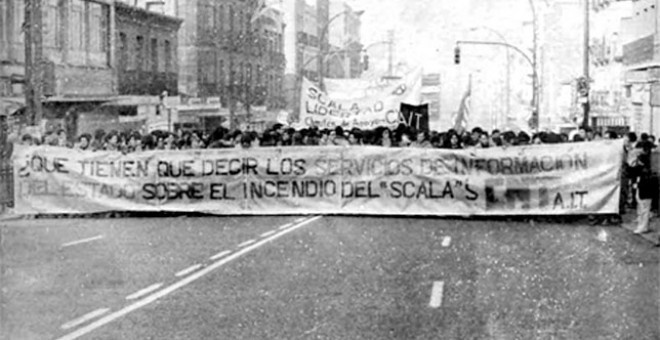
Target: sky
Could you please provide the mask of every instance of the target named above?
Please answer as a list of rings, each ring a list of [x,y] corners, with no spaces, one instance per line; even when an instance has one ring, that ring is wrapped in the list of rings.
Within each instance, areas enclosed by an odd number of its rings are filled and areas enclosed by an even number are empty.
[[[527,0],[512,0],[523,4],[519,7],[499,8],[492,6],[493,0],[464,0],[460,1],[442,0],[346,0],[354,9],[364,9],[362,34],[364,46],[387,39],[387,30],[394,29],[396,33],[396,58],[399,62],[404,61],[410,64],[422,65],[425,69],[434,70],[453,64],[453,53],[454,41],[471,36],[470,27],[487,24],[501,30],[504,26],[507,31],[514,21],[518,25],[529,15]],[[373,51],[374,57],[378,58],[380,54],[386,54],[387,48],[383,46],[378,50]],[[497,0],[503,4],[510,0]]]

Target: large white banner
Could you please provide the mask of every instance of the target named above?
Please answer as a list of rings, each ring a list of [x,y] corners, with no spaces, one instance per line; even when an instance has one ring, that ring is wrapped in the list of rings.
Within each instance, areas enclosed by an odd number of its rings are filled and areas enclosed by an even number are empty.
[[[332,128],[339,126],[350,128],[372,129],[381,126],[395,127],[401,123],[408,124],[400,113],[400,103],[415,105],[421,104],[422,73],[420,68],[400,79],[384,83],[377,83],[354,80],[324,80],[327,90],[327,94],[304,77],[301,90],[300,117],[299,127],[307,127],[316,126],[322,128]]]
[[[14,160],[16,212],[22,214],[49,213],[86,213],[116,210],[133,211],[195,211],[224,215],[279,214],[464,215],[549,215],[617,213],[619,205],[620,177],[623,147],[621,141],[601,141],[588,143],[558,144],[523,147],[459,150],[365,147],[310,147],[200,150],[196,151],[156,151],[125,155],[113,152],[94,153],[53,147],[17,147]]]

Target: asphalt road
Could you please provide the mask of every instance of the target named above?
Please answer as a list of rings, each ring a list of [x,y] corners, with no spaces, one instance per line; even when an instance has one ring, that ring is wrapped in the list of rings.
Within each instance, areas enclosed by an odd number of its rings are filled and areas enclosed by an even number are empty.
[[[577,223],[564,224],[456,219],[343,217],[294,217],[229,217],[28,220],[0,223],[1,278],[0,339],[427,339],[660,339],[660,270],[659,249],[619,227],[591,227]]]

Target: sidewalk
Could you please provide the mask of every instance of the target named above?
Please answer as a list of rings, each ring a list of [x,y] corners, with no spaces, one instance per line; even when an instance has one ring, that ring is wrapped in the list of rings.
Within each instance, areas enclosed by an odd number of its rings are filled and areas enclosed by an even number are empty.
[[[650,226],[651,232],[643,234],[635,235],[643,238],[659,247],[660,245],[660,216],[656,216],[651,218],[649,225]],[[621,227],[631,232],[632,233],[636,227],[636,213],[631,211],[623,216],[623,221]]]

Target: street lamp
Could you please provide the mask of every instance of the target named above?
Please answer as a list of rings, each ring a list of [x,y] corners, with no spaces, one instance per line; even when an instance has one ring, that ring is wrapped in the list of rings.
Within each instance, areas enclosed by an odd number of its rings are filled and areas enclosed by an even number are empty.
[[[507,59],[506,74],[506,108],[505,110],[507,114],[507,119],[511,114],[510,110],[511,104],[510,106],[511,83],[511,53],[507,48],[506,55]],[[473,32],[480,29],[485,30],[494,34],[504,43],[508,44],[508,42],[504,35],[497,31],[491,28],[484,26],[480,26],[476,27],[473,27],[469,30]]]

